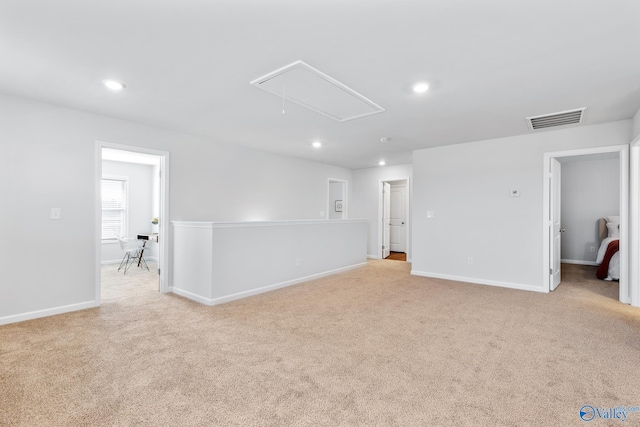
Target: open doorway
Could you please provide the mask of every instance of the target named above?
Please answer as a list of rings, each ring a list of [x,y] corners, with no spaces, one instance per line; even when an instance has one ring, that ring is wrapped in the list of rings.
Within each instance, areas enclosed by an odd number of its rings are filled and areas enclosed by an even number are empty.
[[[600,219],[609,216],[618,216],[620,233],[619,240],[619,300],[624,303],[629,303],[628,270],[629,251],[628,236],[628,146],[611,146],[587,149],[548,153],[544,155],[543,228],[544,235],[543,246],[543,275],[548,291],[553,291],[561,282],[562,261],[566,264],[598,265],[595,261],[602,238],[598,237],[597,227]],[[597,188],[601,186],[609,188]]]
[[[327,219],[348,219],[348,193],[347,189],[348,185],[348,181],[330,178],[328,179],[328,206],[327,213],[328,211]]]
[[[154,150],[103,142],[96,142],[96,212],[97,256],[96,301],[99,305],[103,295],[103,285],[108,284],[110,288],[120,286],[124,287],[143,283],[155,291],[166,292],[167,260],[168,212],[168,153]]]
[[[409,182],[408,178],[381,181],[381,185],[380,204],[381,204],[380,215],[381,220],[380,224],[381,258],[393,260],[407,261],[409,249]]]

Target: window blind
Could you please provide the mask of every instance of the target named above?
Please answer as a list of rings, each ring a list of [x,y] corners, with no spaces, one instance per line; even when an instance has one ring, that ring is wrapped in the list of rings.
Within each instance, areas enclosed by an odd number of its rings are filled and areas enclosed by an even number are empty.
[[[127,180],[121,179],[102,179],[102,227],[101,238],[104,240],[115,239],[117,235],[122,237],[126,237],[127,231],[127,226],[126,222],[127,214]]]

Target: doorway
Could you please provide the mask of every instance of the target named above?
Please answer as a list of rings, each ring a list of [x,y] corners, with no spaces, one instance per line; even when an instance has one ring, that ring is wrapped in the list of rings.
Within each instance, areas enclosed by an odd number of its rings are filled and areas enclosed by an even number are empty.
[[[409,250],[409,178],[402,178],[400,179],[380,181],[380,219],[380,257],[384,259],[403,260],[407,262]]]
[[[628,145],[603,147],[548,153],[544,154],[543,217],[543,273],[544,283],[548,292],[552,291],[560,284],[561,264],[561,239],[566,226],[560,222],[562,197],[561,193],[562,161],[569,159],[596,159],[617,156],[619,164],[619,183],[620,250],[619,302],[629,303],[629,266],[628,219],[628,190],[629,186]],[[592,218],[594,224],[599,218]]]
[[[348,193],[347,189],[348,185],[348,181],[337,179],[329,178],[328,183],[328,204],[327,213],[328,211],[327,219],[348,219]]]
[[[156,289],[165,294],[168,290],[168,266],[167,253],[169,235],[168,230],[168,168],[169,152],[97,141],[96,146],[96,214],[97,265],[96,272],[96,305],[100,305],[102,297],[102,266],[116,271],[124,253],[115,234],[132,240],[144,244],[144,256],[130,266],[126,276],[146,273]],[[122,203],[116,203],[118,210],[110,222],[103,223],[103,204],[102,193],[105,188],[112,189],[116,188]],[[147,273],[144,269],[144,260],[149,261],[150,267]],[[119,274],[125,275],[122,268]]]

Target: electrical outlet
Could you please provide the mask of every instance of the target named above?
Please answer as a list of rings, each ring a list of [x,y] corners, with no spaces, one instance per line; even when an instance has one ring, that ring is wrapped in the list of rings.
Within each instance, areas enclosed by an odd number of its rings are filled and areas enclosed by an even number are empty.
[[[296,265],[298,268],[301,264],[301,260],[300,258],[296,258]]]
[[[61,209],[59,208],[51,208],[51,219],[54,220],[60,220],[61,218]]]
[[[468,257],[468,265],[473,265],[474,261],[475,260],[471,257]]]
[[[435,212],[433,211],[427,211],[427,218],[429,219],[434,217],[435,216]]]
[[[590,252],[593,253],[594,253],[596,248],[593,246],[591,247],[590,248]]]

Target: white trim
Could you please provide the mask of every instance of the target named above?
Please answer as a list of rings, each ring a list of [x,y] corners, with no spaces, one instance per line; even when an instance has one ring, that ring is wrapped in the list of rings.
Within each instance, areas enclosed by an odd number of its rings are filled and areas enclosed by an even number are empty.
[[[117,259],[113,260],[105,260],[101,261],[101,266],[108,265],[118,264],[122,262],[122,259]],[[150,257],[144,256],[144,259],[148,261],[153,261],[158,262],[158,257]]]
[[[561,259],[561,263],[579,265],[597,266],[601,265],[593,261],[575,260]]]
[[[550,198],[549,184],[550,172],[550,163],[552,158],[576,156],[617,152],[619,153],[620,175],[620,269],[619,292],[619,301],[628,304],[630,300],[629,293],[630,289],[629,284],[629,209],[629,145],[614,145],[598,147],[544,153],[543,160],[543,199],[542,222],[543,242],[542,283],[547,293],[550,289],[550,277],[549,272],[550,264],[549,216]]]
[[[85,302],[79,303],[56,307],[23,313],[2,317],[0,317],[0,325],[2,325],[40,318],[76,311],[97,307],[99,305],[94,301],[87,301]]]
[[[95,275],[95,305],[99,307],[101,299],[101,238],[99,231],[101,227],[101,213],[100,186],[102,175],[102,148],[107,148],[159,156],[160,186],[160,214],[159,233],[162,237],[158,243],[159,249],[159,257],[161,261],[158,266],[162,273],[159,278],[159,291],[166,294],[169,290],[170,266],[169,262],[170,252],[170,213],[169,206],[170,194],[169,190],[170,176],[169,171],[170,153],[166,151],[96,140],[95,145],[95,213],[96,232],[95,259],[96,270]]]
[[[630,250],[630,259],[635,261],[630,262],[629,283],[630,302],[632,306],[640,307],[640,262],[638,261],[640,258],[640,135],[639,135],[631,141],[630,148],[630,198],[629,203],[630,211],[629,232],[630,240],[629,244]]]
[[[348,181],[346,180],[338,179],[329,177],[327,187],[327,207],[326,218],[329,219],[329,213],[331,208],[330,203],[330,184],[334,182],[337,183],[344,183],[343,190],[343,209],[342,216],[341,220],[345,220],[349,218],[348,212],[349,208]]]
[[[411,238],[411,231],[412,227],[411,218],[412,188],[411,180],[409,176],[393,178],[387,178],[379,180],[378,193],[379,198],[378,203],[378,214],[376,220],[378,226],[377,257],[376,259],[382,259],[382,250],[383,232],[382,221],[381,221],[383,213],[383,194],[382,196],[383,183],[395,181],[406,181],[406,185],[407,189],[406,194],[405,218],[407,226],[405,229],[405,251],[408,260],[411,256],[412,247]]]
[[[381,257],[377,255],[373,254],[367,254],[367,258],[370,259],[381,259]]]
[[[289,286],[340,273],[367,266],[367,262],[344,267],[299,278],[241,292],[211,299],[179,288],[175,283],[170,290],[176,294],[197,302],[210,306],[221,304],[235,300],[252,296]]]
[[[171,221],[171,223],[174,227],[189,228],[215,229],[230,228],[268,227],[289,226],[316,225],[326,225],[327,223],[332,221],[346,224],[349,223],[358,223],[369,222],[365,219],[357,219],[331,220],[324,219],[320,220],[290,220],[268,221],[225,222],[191,221]]]
[[[478,284],[513,289],[545,293],[549,291],[540,287],[529,285],[498,281],[481,279],[459,276],[442,274],[411,270],[412,275],[424,277],[441,279],[454,281],[473,284]]]

